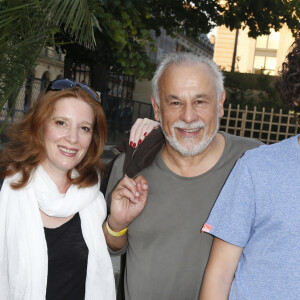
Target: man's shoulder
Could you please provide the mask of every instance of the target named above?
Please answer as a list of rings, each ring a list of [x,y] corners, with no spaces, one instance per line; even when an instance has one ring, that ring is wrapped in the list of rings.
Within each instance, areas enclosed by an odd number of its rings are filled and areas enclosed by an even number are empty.
[[[231,147],[237,147],[240,149],[245,151],[248,150],[259,147],[261,145],[263,145],[263,143],[253,138],[243,137],[234,135],[224,132],[220,132],[224,137],[225,139],[227,144]]]
[[[243,137],[237,136],[223,132],[219,132],[224,136],[225,140],[225,147],[223,155],[223,159],[235,162],[235,161],[243,156],[246,151],[256,148],[264,144],[261,142],[252,138]]]

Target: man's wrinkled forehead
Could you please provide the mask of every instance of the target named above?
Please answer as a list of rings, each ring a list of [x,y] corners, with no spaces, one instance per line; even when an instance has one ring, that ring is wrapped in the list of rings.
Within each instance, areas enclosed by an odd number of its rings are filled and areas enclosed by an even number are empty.
[[[166,88],[171,81],[178,80],[182,80],[184,83],[184,87],[188,88],[192,88],[198,85],[201,78],[204,74],[206,81],[210,80],[216,87],[216,84],[213,72],[209,66],[205,63],[201,63],[194,65],[190,63],[184,62],[179,63],[173,63],[168,65],[162,74],[158,82],[159,95],[166,91]],[[190,76],[190,74],[196,74],[199,73],[199,77],[197,76]],[[179,70],[182,69],[182,72]]]
[[[166,67],[161,76],[158,83],[160,87],[160,85],[162,81],[168,79],[169,76],[176,70],[180,69],[191,72],[191,73],[196,71],[194,70],[199,70],[199,72],[205,72],[213,81],[214,79],[213,72],[209,66],[207,64],[203,63],[194,64],[187,62],[181,62],[179,63],[171,63]]]

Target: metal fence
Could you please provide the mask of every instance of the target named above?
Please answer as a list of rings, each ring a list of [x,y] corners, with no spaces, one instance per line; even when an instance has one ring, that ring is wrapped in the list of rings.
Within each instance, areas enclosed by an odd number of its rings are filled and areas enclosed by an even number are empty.
[[[129,136],[129,132],[131,127],[137,118],[148,118],[153,119],[153,109],[151,104],[120,98],[114,96],[108,95],[102,95],[102,106],[106,115],[108,128],[108,144],[116,144],[121,142],[125,137]]]
[[[273,108],[269,111],[264,108],[260,111],[255,107],[252,109],[248,109],[247,105],[243,110],[239,104],[236,108],[229,104],[228,108],[225,108],[225,116],[221,119],[220,129],[227,132],[237,135],[247,137],[255,138],[267,144],[271,144],[287,138],[296,134],[299,133],[300,129],[299,122],[295,120],[293,112],[284,113],[280,108],[279,112],[275,112]]]
[[[250,109],[246,106],[244,109],[239,106],[234,107],[230,104],[224,110],[224,116],[220,122],[220,130],[239,136],[255,138],[267,144],[272,144],[297,134],[300,132],[300,123],[294,118],[294,114],[292,111],[285,113],[281,110],[275,112],[273,108],[270,110],[265,109],[259,110],[255,107]],[[130,128],[137,118],[148,118],[153,119],[153,110],[152,105],[135,101],[129,101],[115,97],[108,96],[103,103],[107,118],[108,128],[108,144],[114,144],[119,143],[124,137],[128,136]]]

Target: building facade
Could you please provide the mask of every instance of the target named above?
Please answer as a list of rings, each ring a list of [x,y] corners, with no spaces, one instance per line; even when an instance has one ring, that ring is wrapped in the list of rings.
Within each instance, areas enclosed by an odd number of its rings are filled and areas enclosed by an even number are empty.
[[[151,62],[157,65],[162,59],[164,54],[172,52],[192,52],[199,55],[211,58],[213,57],[214,49],[213,45],[208,38],[206,34],[200,34],[198,40],[186,37],[184,34],[180,34],[175,37],[170,37],[172,36],[167,35],[165,30],[161,28],[161,35],[157,38],[152,30],[150,33],[155,42],[156,52],[153,51],[149,43],[146,50]]]
[[[247,73],[276,75],[290,47],[294,40],[292,34],[287,26],[283,26],[279,32],[271,31],[270,35],[259,36],[257,39],[249,38],[247,29],[241,30],[235,30],[231,31],[223,25],[217,28],[215,40],[215,46],[213,59],[223,70],[230,71],[233,69],[238,72]]]
[[[8,120],[12,122],[23,116],[24,111],[31,107],[33,103],[39,94],[45,87],[47,83],[51,80],[57,79],[63,77],[64,71],[64,54],[59,54],[51,48],[47,47],[43,49],[43,50],[38,59],[35,66],[31,72],[18,93],[19,94],[13,94],[9,100],[7,101],[2,109],[0,117],[0,122],[6,119],[6,116],[11,107],[14,107],[13,111]]]

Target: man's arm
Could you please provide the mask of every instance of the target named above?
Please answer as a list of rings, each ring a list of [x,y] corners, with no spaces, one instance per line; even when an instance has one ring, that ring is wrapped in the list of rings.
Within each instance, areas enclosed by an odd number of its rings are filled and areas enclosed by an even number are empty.
[[[103,225],[103,229],[107,244],[112,251],[117,251],[123,248],[127,242],[127,233],[123,234],[120,232],[126,229],[129,225],[141,212],[145,206],[147,200],[148,190],[148,184],[145,178],[140,175],[133,179],[125,176],[116,187],[112,193],[110,214]],[[109,233],[108,227],[111,231]]]
[[[113,231],[118,232],[122,231],[125,228],[118,228],[118,226],[116,225],[112,225],[112,221],[107,219],[103,224],[103,231],[105,236],[106,242],[110,249],[115,252],[120,250],[120,249],[124,248],[127,242],[127,232],[121,236],[114,236],[112,235],[108,232],[106,222],[108,222],[109,226]]]
[[[214,237],[214,240],[210,254],[210,257],[204,275],[200,296],[200,300],[227,300],[234,275],[243,250],[243,248],[234,245],[226,242],[218,238]]]

